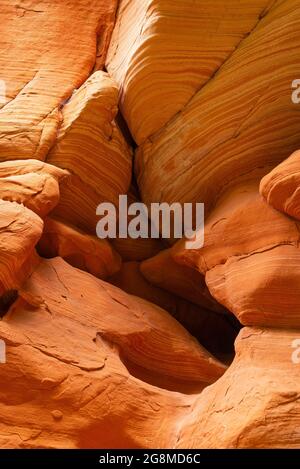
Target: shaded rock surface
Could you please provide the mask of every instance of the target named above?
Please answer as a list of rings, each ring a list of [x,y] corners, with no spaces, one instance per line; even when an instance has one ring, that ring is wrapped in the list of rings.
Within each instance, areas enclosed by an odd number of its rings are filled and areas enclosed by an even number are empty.
[[[128,293],[145,299],[161,307],[167,311],[178,321],[203,345],[211,352],[226,362],[230,361],[233,355],[233,343],[239,329],[239,324],[230,317],[225,316],[188,301],[152,284],[145,279],[141,272],[142,263],[134,262],[125,262],[117,273],[107,280]]]
[[[296,151],[292,155],[277,166],[261,180],[260,189],[261,193],[268,203],[278,210],[283,212],[299,220],[300,218],[300,197],[299,193],[300,181],[300,151]]]
[[[0,200],[0,254],[0,295],[12,290],[16,290],[21,286],[23,281],[29,276],[36,261],[36,257],[34,248],[42,233],[43,227],[43,223],[40,217],[25,207],[14,202]]]
[[[266,203],[259,193],[257,181],[250,181],[246,184],[239,185],[225,195],[208,218],[205,227],[205,241],[202,249],[192,250],[185,249],[185,242],[181,241],[171,249],[178,262],[196,267],[204,274],[207,285],[213,297],[236,315],[241,323],[247,325],[258,325],[274,327],[300,327],[298,284],[299,242],[299,227],[297,222],[277,211]]]
[[[2,199],[22,204],[36,213],[41,217],[45,217],[58,204],[60,197],[59,183],[63,181],[69,176],[68,172],[45,163],[40,163],[36,160],[28,160],[28,165],[21,160],[17,160],[12,162],[4,162],[0,163],[0,193]]]

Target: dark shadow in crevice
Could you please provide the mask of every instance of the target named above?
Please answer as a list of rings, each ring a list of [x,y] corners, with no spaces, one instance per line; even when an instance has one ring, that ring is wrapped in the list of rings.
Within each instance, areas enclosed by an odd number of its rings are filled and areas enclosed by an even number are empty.
[[[184,310],[180,313],[176,311],[171,313],[174,318],[206,349],[214,356],[225,364],[229,366],[235,356],[234,343],[236,338],[242,326],[233,314],[229,312],[222,314],[206,309],[199,307],[194,308],[190,308],[187,315]]]
[[[137,364],[127,356],[127,354],[115,340],[113,340],[103,333],[98,332],[95,339],[92,340],[100,347],[104,347],[103,346],[112,352],[117,354],[121,362],[132,377],[153,386],[166,390],[174,392],[179,392],[185,394],[199,394],[208,384],[198,380],[192,381],[166,375],[154,369],[149,369]]]
[[[198,381],[194,381],[182,380],[158,373],[152,370],[149,370],[141,366],[136,364],[126,357],[122,351],[119,356],[123,364],[131,375],[136,378],[153,386],[170,391],[183,393],[184,394],[199,394],[204,388],[208,386],[208,383],[203,383]]]
[[[9,290],[7,290],[0,298],[0,318],[3,318],[5,315],[9,310],[12,304],[17,300],[18,296],[18,291],[13,289]]]
[[[137,145],[130,131],[126,121],[123,116],[121,112],[119,111],[116,116],[115,120],[125,139],[129,146],[134,150],[137,148]]]

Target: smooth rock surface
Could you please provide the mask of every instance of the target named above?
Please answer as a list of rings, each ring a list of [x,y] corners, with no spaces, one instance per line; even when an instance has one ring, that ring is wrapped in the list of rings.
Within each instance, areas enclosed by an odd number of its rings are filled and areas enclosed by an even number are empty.
[[[0,200],[0,295],[12,290],[18,290],[27,276],[31,274],[32,269],[36,262],[35,250],[34,249],[42,233],[43,227],[43,222],[40,217],[22,205],[12,202]]]
[[[130,184],[131,174],[131,152],[126,142],[114,120],[117,112],[118,92],[117,86],[107,73],[99,71],[92,74],[66,105],[63,110],[63,124],[59,131],[56,143],[47,157],[47,162],[70,171],[72,175],[66,185],[62,188],[60,205],[55,210],[55,215],[95,235],[96,225],[99,218],[96,215],[96,208],[102,202],[111,202],[117,206],[119,201],[117,196],[126,194]]]
[[[299,220],[300,218],[300,151],[298,150],[276,167],[261,180],[260,187],[260,192],[269,204],[275,208]]]
[[[75,89],[79,88],[95,67],[102,68],[114,22],[117,4],[117,0],[76,0],[56,1],[23,0],[16,2],[9,0],[3,0],[1,4],[0,19],[2,33],[0,40],[1,98],[0,109],[0,160],[21,159],[34,158],[44,160],[50,148],[55,142],[61,121],[61,108],[70,97]]]
[[[208,218],[205,227],[205,243],[201,249],[185,249],[185,241],[181,241],[172,248],[173,256],[178,262],[198,268],[205,276],[206,283],[213,297],[236,315],[242,324],[276,327],[300,327],[300,299],[296,285],[298,284],[299,242],[299,225],[295,220],[282,214],[266,203],[258,191],[258,181],[253,181],[246,184],[240,184],[225,195]]]
[[[300,43],[300,0],[287,0],[273,3],[249,35],[243,40],[221,68],[191,100],[179,114],[138,149],[135,168],[142,199],[148,204],[152,202],[204,202],[207,216],[222,193],[252,172],[261,177],[300,147],[299,125],[300,121],[299,107],[292,102],[292,83],[300,74],[300,64],[298,58]]]
[[[221,313],[225,313],[225,309],[212,298],[206,285],[204,275],[194,268],[190,268],[189,266],[180,264],[175,261],[172,255],[172,249],[165,249],[155,256],[143,261],[140,266],[140,270],[143,276],[152,284],[166,290],[195,304],[201,307]]]
[[[255,26],[270,4],[269,0],[256,0],[248,2],[216,0],[209,2],[201,0],[121,0],[106,62],[107,71],[116,79],[121,88],[120,107],[135,140],[139,144],[163,127],[173,117],[182,110],[198,91],[207,83]]]
[[[0,448],[138,448],[175,449],[230,448],[300,448],[300,292],[300,164],[299,103],[295,102],[300,75],[300,0],[111,0],[2,0],[0,10],[0,379]],[[161,229],[158,239],[151,238],[151,215],[138,225],[139,205],[131,206],[130,215],[118,210],[119,196],[127,194],[129,205],[134,204],[203,202],[205,206],[204,244],[186,239],[177,240],[172,226],[168,237]],[[99,219],[107,213],[96,209],[101,202],[108,203],[106,211],[115,210],[116,233],[100,240]],[[130,231],[127,236],[118,227],[119,220]]]
[[[204,390],[193,407],[193,411],[183,422],[177,448],[206,448],[300,448],[300,403],[299,364],[293,363],[292,356],[295,352],[293,345],[295,340],[299,340],[300,330],[244,328],[240,333],[236,342],[236,356],[233,363],[226,373],[213,385]]]
[[[43,234],[37,246],[38,251],[41,256],[47,258],[51,258],[59,256],[71,265],[82,270],[84,270],[99,278],[104,279],[109,276],[115,274],[121,267],[121,258],[107,240],[103,240],[91,235],[82,232],[74,227],[56,219],[47,217],[44,222],[44,227]]]
[[[140,297],[159,306],[167,311],[179,322],[206,348],[217,357],[223,361],[230,362],[233,355],[233,344],[236,336],[239,330],[239,326],[231,317],[222,315],[186,300],[175,294],[151,284],[145,278],[140,271],[143,263],[133,262],[125,262],[117,273],[106,280],[130,294]]]
[[[177,434],[176,426],[195,398],[189,395],[222,375],[226,368],[197,343],[169,314],[145,301],[128,295],[116,288],[70,266],[60,259],[51,260],[42,260],[20,293],[20,297],[13,305],[0,323],[0,334],[7,344],[7,362],[0,367],[1,381],[10,384],[0,390],[1,435],[0,440],[1,447],[33,448],[73,447],[166,447],[171,444],[175,445]]]

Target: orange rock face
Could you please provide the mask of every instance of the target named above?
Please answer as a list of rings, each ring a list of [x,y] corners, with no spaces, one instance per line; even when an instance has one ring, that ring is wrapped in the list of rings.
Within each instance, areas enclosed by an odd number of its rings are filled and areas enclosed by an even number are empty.
[[[28,158],[45,159],[50,147],[54,144],[61,121],[60,107],[88,77],[95,65],[102,66],[114,20],[117,2],[113,0],[109,2],[102,0],[73,0],[66,2],[55,1],[41,2],[37,0],[23,0],[17,3],[5,0],[1,6],[0,19],[3,31],[0,41],[1,56],[0,60],[1,78],[6,83],[5,103],[1,102],[0,125],[1,138],[0,149],[0,160]]]
[[[291,100],[291,87],[293,80],[300,75],[300,66],[296,59],[300,46],[300,6],[298,0],[286,0],[282,2],[273,2],[271,7],[256,25],[251,33],[241,42],[212,79],[195,94],[182,111],[140,146],[137,153],[136,173],[142,197],[145,202],[194,202],[199,201],[205,203],[207,214],[224,189],[237,183],[243,175],[247,175],[256,170],[262,177],[271,168],[287,157],[300,146],[299,131],[300,114],[297,107]]]
[[[60,197],[59,183],[63,181],[69,176],[68,172],[45,163],[40,163],[36,160],[29,160],[28,165],[18,160],[11,163],[7,162],[0,163],[0,191],[2,199],[20,203],[29,208],[42,217],[46,216],[58,204]]]
[[[111,240],[114,247],[121,256],[124,261],[141,261],[149,258],[155,255],[165,248],[165,246],[161,239],[154,239],[149,236],[148,238],[138,238],[134,239],[129,237],[121,238],[117,236],[116,238]],[[131,186],[127,194],[128,200],[128,205],[139,202],[141,202],[135,186],[131,185]],[[128,216],[128,223],[134,217]]]
[[[294,364],[291,359],[293,351],[291,345],[299,336],[299,329],[292,330],[274,329],[244,328],[236,342],[236,357],[228,371],[212,386],[204,390],[194,405],[193,411],[186,419],[182,426],[182,430],[179,438],[178,447],[211,448],[299,448],[300,444],[299,432],[293,430],[299,427],[300,418],[299,399],[299,367]]]
[[[4,0],[1,6],[0,85],[0,448],[175,448],[300,448],[300,292],[300,133],[300,101],[293,91],[300,78],[300,0],[213,0],[70,0],[66,1]],[[96,237],[100,215],[109,223],[123,220],[118,197],[128,194],[127,229],[141,210],[139,203],[172,203],[204,203],[204,241],[165,239],[163,231],[151,238],[151,212],[142,236],[136,236],[143,222],[136,222],[136,232],[126,237],[118,228],[107,239]],[[106,213],[96,208],[106,202]],[[167,221],[162,215],[158,227]]]
[[[196,266],[205,276],[206,282],[212,296],[236,315],[241,323],[246,325],[277,326],[298,326],[300,321],[298,289],[295,287],[298,282],[299,234],[299,226],[297,222],[285,216],[268,205],[258,192],[258,185],[256,181],[238,186],[226,194],[208,218],[205,228],[205,243],[201,249],[184,250],[184,242],[180,241],[173,249],[176,261]]]
[[[204,277],[199,271],[178,263],[173,258],[171,249],[165,249],[154,257],[148,259],[141,263],[140,270],[143,276],[151,283],[198,305],[205,308],[213,310],[217,312],[224,312],[219,303],[215,302],[209,292],[205,283]]]
[[[267,202],[275,208],[295,218],[300,219],[300,197],[299,193],[300,179],[300,151],[296,151],[286,160],[276,167],[262,179],[260,186],[260,192],[265,198]]]
[[[24,447],[23,440],[26,447],[86,447],[167,446],[171,440],[175,441],[175,428],[167,422],[179,420],[192,398],[185,394],[199,390],[222,375],[226,368],[197,343],[180,325],[161,309],[143,300],[131,297],[117,288],[73,268],[59,258],[41,262],[28,282],[24,284],[18,300],[11,308],[0,325],[1,335],[8,343],[7,363],[0,367],[1,382],[8,380],[14,374],[9,394],[1,392],[1,416],[5,417],[7,430],[1,433],[1,446]],[[10,406],[22,406],[22,413],[15,417],[9,410]],[[166,434],[162,437],[154,428],[160,429],[162,420],[166,421]],[[136,434],[136,424],[142,421],[140,435]],[[122,390],[130,395],[130,400],[124,400]],[[129,411],[131,418],[126,425],[124,418]],[[111,430],[112,425],[120,428],[114,435]],[[26,365],[22,371],[18,366],[20,360]],[[76,428],[71,423],[74,418],[77,422]]]
[[[2,295],[11,290],[17,290],[22,284],[22,283],[31,272],[32,267],[35,263],[35,253],[34,248],[42,233],[43,227],[43,223],[39,216],[23,206],[16,203],[0,200],[1,221],[0,246],[1,255],[0,266],[0,294]]]
[[[121,0],[114,30],[106,62],[108,71],[120,83],[121,93],[120,106],[135,140],[139,144],[163,127],[175,114],[179,113],[193,97],[219,69],[243,39],[254,28],[270,2],[266,0],[256,0],[249,3],[232,0],[229,4],[221,0],[208,3],[204,0],[188,0],[175,2],[171,0],[130,1]]]
[[[142,273],[142,269],[143,263],[133,262],[125,262],[117,273],[107,280],[128,293],[145,299],[161,307],[167,311],[178,321],[195,337],[215,355],[227,362],[231,362],[233,351],[232,345],[239,329],[238,324],[229,317],[221,314],[217,314],[217,312],[223,312],[219,304],[216,312],[209,308],[218,305],[213,299],[201,302],[200,306],[184,299],[152,284],[145,279]],[[182,267],[178,265],[179,270]]]
[[[106,202],[118,203],[118,195],[126,193],[129,187],[131,175],[131,154],[123,136],[114,121],[117,110],[118,90],[112,79],[102,71],[94,73],[72,97],[63,109],[63,123],[58,134],[56,143],[47,157],[47,162],[70,171],[72,175],[69,181],[62,190],[60,203],[55,213],[69,222],[94,233],[97,221],[96,210],[99,203]]]
[[[65,223],[49,217],[45,219],[43,234],[37,246],[38,252],[45,258],[61,257],[73,266],[86,271],[99,278],[105,278],[116,273],[121,267],[121,258],[107,240],[100,239],[95,236],[89,235]]]

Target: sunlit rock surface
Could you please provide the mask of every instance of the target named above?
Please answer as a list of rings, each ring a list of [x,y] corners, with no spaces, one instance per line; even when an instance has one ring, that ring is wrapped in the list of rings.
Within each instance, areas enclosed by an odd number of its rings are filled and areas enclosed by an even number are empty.
[[[117,18],[106,61],[107,69],[120,85],[121,89],[120,107],[136,142],[140,144],[160,129],[187,105],[193,97],[218,71],[243,40],[256,26],[262,15],[266,14],[270,2],[266,0],[257,0],[250,2],[216,0],[212,3],[205,0],[132,0],[120,0]]]
[[[300,218],[300,193],[299,189],[300,185],[300,151],[296,151],[292,155],[277,166],[268,174],[262,179],[260,186],[260,192],[269,204],[275,208],[299,220]]]
[[[102,68],[114,21],[117,4],[117,0],[85,0],[51,1],[25,0],[17,2],[6,0],[1,3],[0,20],[2,31],[0,42],[0,59],[1,79],[5,86],[5,98],[0,101],[0,160],[34,158],[44,160],[49,150],[54,143],[61,123],[61,108],[74,91],[82,85],[96,65]],[[3,91],[1,85],[1,96]]]
[[[99,71],[93,74],[72,97],[63,110],[63,123],[57,136],[57,141],[47,157],[47,162],[72,172],[69,182],[62,189],[60,203],[55,212],[59,216],[73,224],[94,234],[97,221],[96,212],[97,206],[102,202],[111,202],[118,205],[118,196],[126,193],[130,184],[132,159],[130,150],[114,119],[117,113],[118,89],[113,80],[105,72]]]
[[[241,177],[255,171],[262,176],[271,168],[287,157],[300,146],[299,128],[300,120],[299,107],[292,102],[292,83],[300,74],[300,65],[297,59],[300,43],[300,7],[299,0],[287,0],[280,2],[272,2],[272,5],[253,30],[238,46],[211,80],[196,93],[183,110],[138,148],[135,168],[142,199],[147,203],[154,202],[204,202],[207,214],[222,192],[238,182]]]
[[[236,315],[243,325],[260,325],[272,327],[300,326],[300,317],[299,313],[300,297],[296,286],[299,281],[299,226],[297,221],[284,215],[266,203],[258,191],[258,181],[253,181],[236,187],[225,195],[208,218],[205,227],[205,240],[203,248],[186,250],[184,241],[181,241],[171,249],[176,260],[195,267],[205,274],[206,283],[213,297]]]

